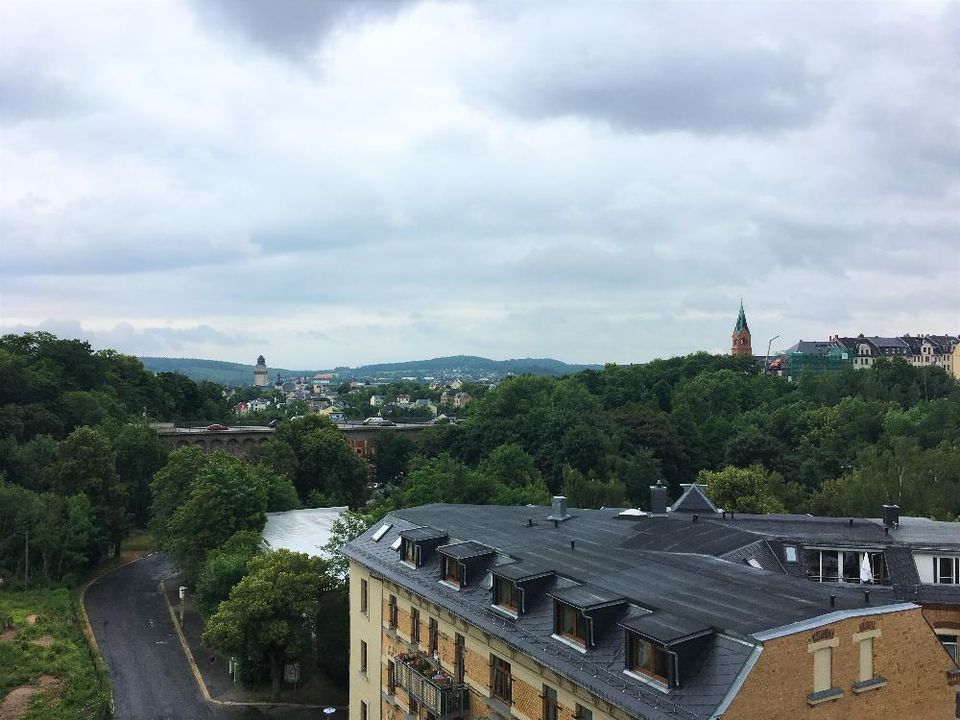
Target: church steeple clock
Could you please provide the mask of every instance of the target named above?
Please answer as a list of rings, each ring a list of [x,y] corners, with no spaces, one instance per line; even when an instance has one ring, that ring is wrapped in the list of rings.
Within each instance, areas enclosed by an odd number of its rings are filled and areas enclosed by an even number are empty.
[[[732,344],[731,355],[752,355],[751,334],[746,319],[742,299],[736,324],[732,336]]]

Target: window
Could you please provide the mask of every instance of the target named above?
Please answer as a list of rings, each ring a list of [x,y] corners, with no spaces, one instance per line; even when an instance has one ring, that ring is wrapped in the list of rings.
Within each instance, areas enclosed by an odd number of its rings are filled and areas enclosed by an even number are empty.
[[[393,661],[387,661],[387,688],[388,694],[395,694],[396,685],[395,680],[395,666]]]
[[[593,720],[592,711],[584,706],[577,704],[576,707],[576,711],[575,720]]]
[[[629,635],[628,650],[628,667],[631,671],[638,672],[651,676],[664,682],[668,682],[668,656],[664,649],[632,633]]]
[[[933,557],[934,569],[934,582],[940,584],[960,584],[960,558],[946,557]]]
[[[814,633],[814,638],[808,645],[808,653],[812,655],[813,665],[813,688],[807,699],[809,704],[814,705],[840,696],[843,692],[838,688],[833,687],[832,678],[832,657],[833,649],[839,645],[839,639],[835,637],[832,630],[824,629]]]
[[[830,689],[832,685],[832,648],[827,647],[814,652],[814,677],[813,692],[821,692]]]
[[[960,656],[958,656],[958,646],[960,646],[960,631],[954,630],[949,630],[937,629],[936,632],[939,639],[950,656],[955,662],[960,660]]]
[[[389,531],[393,524],[388,523],[383,525],[373,534],[371,538],[373,542],[379,542],[385,534]]]
[[[806,572],[808,578],[815,581],[861,583],[866,571],[865,558],[869,565],[869,577],[874,583],[887,582],[889,578],[884,555],[882,551],[875,552],[858,550],[838,550],[813,548],[805,550]]]
[[[493,586],[494,594],[494,605],[509,611],[515,614],[519,614],[520,610],[520,592],[516,587],[514,583],[503,578],[495,577]]]
[[[510,663],[498,657],[491,655],[491,693],[493,697],[502,701],[508,704],[512,704],[512,685],[511,668]]]
[[[464,636],[459,633],[455,635],[455,648],[454,667],[455,683],[464,683],[465,673],[465,663],[466,655],[465,640]]]
[[[388,603],[388,625],[390,629],[396,630],[398,625],[398,607],[396,595],[390,595]]]
[[[788,545],[784,547],[786,560],[788,562],[793,563],[797,562],[797,547]]]
[[[403,538],[401,546],[401,560],[406,563],[413,566],[419,566],[419,549],[415,543],[407,538]]]
[[[428,653],[432,655],[436,654],[438,650],[438,638],[439,634],[438,627],[438,622],[435,618],[431,617],[428,620]]]
[[[873,669],[873,637],[862,639],[859,643],[860,648],[859,681],[864,682],[871,680],[874,676]]]
[[[587,618],[578,610],[559,601],[555,601],[555,612],[554,616],[555,624],[555,634],[583,646],[587,646],[588,635]]]
[[[412,642],[419,644],[420,640],[420,611],[416,608],[411,608],[411,625],[410,636]]]
[[[368,582],[364,579],[360,579],[360,612],[364,614],[368,614]]]
[[[366,702],[361,701],[360,706],[360,720],[367,720],[368,716],[368,708]]]
[[[367,671],[367,643],[364,641],[360,641],[360,672],[365,674]]]
[[[542,699],[542,720],[558,720],[559,714],[559,707],[556,690],[548,686],[544,685]]]
[[[461,570],[460,564],[453,558],[442,556],[442,576],[443,580],[455,586],[460,587],[462,583]]]
[[[418,700],[411,696],[409,696],[408,706],[409,708],[409,714],[414,716],[419,717],[419,708],[420,708]]]

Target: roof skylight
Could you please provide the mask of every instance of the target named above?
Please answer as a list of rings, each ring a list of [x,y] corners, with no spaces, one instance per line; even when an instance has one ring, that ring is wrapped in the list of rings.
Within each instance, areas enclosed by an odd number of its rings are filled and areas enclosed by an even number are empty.
[[[374,542],[379,542],[385,534],[389,531],[392,526],[389,522],[383,525],[372,535],[371,540]]]

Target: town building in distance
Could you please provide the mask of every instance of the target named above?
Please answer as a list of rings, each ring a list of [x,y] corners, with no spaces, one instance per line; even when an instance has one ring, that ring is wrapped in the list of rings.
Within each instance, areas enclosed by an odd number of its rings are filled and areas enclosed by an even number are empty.
[[[257,359],[256,365],[254,371],[254,385],[258,387],[266,387],[268,380],[268,372],[264,356],[260,355]]]
[[[939,367],[955,377],[960,377],[960,337],[953,335],[907,335],[892,337],[866,336],[861,334],[855,337],[832,336],[828,340],[816,341],[799,341],[778,357],[772,366],[791,379],[797,380],[807,371],[820,373],[851,367],[855,369],[867,369],[881,359],[899,358],[916,367]]]
[[[555,498],[553,507],[434,505],[395,511],[343,549],[350,562],[350,720],[445,720],[493,718],[528,720],[748,720],[812,718],[952,718],[957,709],[957,638],[960,633],[960,535],[957,524],[899,517],[896,506],[886,506],[881,519],[735,515],[716,509],[700,486],[690,484],[670,509],[663,486],[651,488],[653,511],[567,509],[565,498]]]
[[[753,355],[751,335],[746,319],[742,300],[741,300],[739,313],[732,336],[731,351],[731,355]]]

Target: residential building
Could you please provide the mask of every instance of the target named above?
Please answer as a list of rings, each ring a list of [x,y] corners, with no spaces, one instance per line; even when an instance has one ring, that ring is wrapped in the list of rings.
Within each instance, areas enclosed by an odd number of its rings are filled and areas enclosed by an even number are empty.
[[[268,371],[266,365],[264,356],[262,354],[258,356],[254,370],[254,385],[257,386],[262,387],[267,385],[267,379]]]
[[[753,355],[750,331],[745,316],[742,300],[741,300],[739,313],[732,336],[732,342],[731,355]]]
[[[792,380],[799,380],[805,372],[820,373],[843,369],[852,365],[853,351],[834,342],[828,341],[805,341],[801,340],[786,351],[783,356],[785,361],[787,377]]]
[[[385,396],[379,395],[372,395],[369,402],[372,407],[382,407],[385,402]]]
[[[445,720],[487,718],[530,720],[666,720],[907,717],[944,718],[953,716],[960,673],[953,657],[960,620],[960,536],[955,525],[889,515],[884,521],[796,516],[735,516],[716,509],[700,486],[690,485],[669,509],[662,485],[650,489],[656,512],[567,509],[564,498],[555,498],[553,508],[435,505],[395,511],[343,549],[350,562],[351,621],[350,720]]]
[[[878,358],[900,357],[913,365],[923,367],[941,367],[948,372],[954,372],[953,352],[960,341],[959,337],[947,335],[920,335],[916,336],[906,335],[894,337],[865,336],[861,334],[856,337],[848,337],[832,336],[831,341],[854,352],[853,366],[858,369],[870,368]]]
[[[411,397],[406,394],[399,394],[396,399],[396,404],[400,406],[405,406],[411,404]]]

